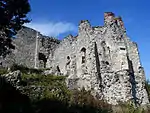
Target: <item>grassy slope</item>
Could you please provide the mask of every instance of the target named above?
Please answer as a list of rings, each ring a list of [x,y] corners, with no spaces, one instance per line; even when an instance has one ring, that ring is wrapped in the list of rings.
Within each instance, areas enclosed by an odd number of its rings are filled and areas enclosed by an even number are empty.
[[[90,91],[85,91],[84,89],[80,91],[75,90],[73,91],[68,90],[65,83],[65,77],[61,76],[57,76],[49,75],[46,76],[42,74],[43,70],[30,69],[22,66],[18,66],[16,65],[11,68],[11,72],[19,69],[22,73],[21,82],[20,81],[20,86],[22,86],[22,90],[21,93],[25,95],[29,98],[30,102],[30,106],[28,102],[28,104],[30,107],[30,111],[32,111],[32,113],[49,113],[53,112],[58,113],[110,113],[112,112],[111,108],[113,108],[108,104],[102,101],[95,99],[90,93]],[[144,111],[140,108],[135,109],[132,104],[126,104],[119,105],[119,109],[115,108],[116,113],[149,113],[149,111]],[[0,75],[3,74],[8,73],[6,69],[0,69]],[[150,93],[150,85],[146,83],[146,87],[147,89],[149,95]],[[12,113],[14,112],[9,112]]]

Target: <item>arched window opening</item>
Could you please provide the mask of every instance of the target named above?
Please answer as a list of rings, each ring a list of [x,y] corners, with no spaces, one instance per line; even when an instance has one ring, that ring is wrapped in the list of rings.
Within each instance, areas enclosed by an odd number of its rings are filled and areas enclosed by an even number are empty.
[[[70,60],[70,58],[71,57],[67,56],[67,60]]]
[[[84,47],[81,49],[81,53],[82,61],[81,62],[82,64],[86,62],[86,49]]]
[[[81,53],[82,52],[86,53],[86,49],[84,47],[81,49]]]

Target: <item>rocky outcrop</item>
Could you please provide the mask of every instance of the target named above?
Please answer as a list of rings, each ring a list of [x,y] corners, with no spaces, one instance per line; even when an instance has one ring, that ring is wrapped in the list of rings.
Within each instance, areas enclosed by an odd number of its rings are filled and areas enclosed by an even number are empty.
[[[8,72],[10,73],[0,75],[0,87],[3,87],[3,83],[7,83],[10,84],[17,89],[21,88],[19,87],[20,85],[21,79],[22,77],[21,76],[22,74],[20,70],[16,70],[18,71]]]

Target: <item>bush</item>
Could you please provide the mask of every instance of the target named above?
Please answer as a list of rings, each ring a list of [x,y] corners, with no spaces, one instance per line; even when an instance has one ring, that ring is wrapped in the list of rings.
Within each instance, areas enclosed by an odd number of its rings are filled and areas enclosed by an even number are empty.
[[[26,73],[27,75],[27,73],[32,74],[33,73],[37,74],[41,74],[43,71],[39,69],[29,68],[22,65],[13,64],[10,69],[12,71],[20,70],[22,73]]]
[[[91,95],[91,91],[87,91],[83,88],[81,91],[77,90],[72,91],[71,99],[70,102],[72,106],[73,104],[73,110],[77,111],[81,110],[84,113],[84,112],[89,113],[110,113],[112,112],[111,105],[108,104],[102,100],[99,100],[95,98],[95,97]],[[79,107],[74,107],[77,106]]]
[[[145,84],[145,88],[146,88],[148,94],[149,100],[150,102],[150,81],[148,79]]]
[[[86,113],[107,113],[111,112],[111,106],[107,104],[102,101],[96,99],[92,96],[90,91],[87,91],[83,89],[81,91],[75,90],[70,91],[66,86],[65,79],[67,77],[62,76],[46,75],[48,76],[32,73],[34,74],[28,74],[24,73],[23,75],[22,73],[22,83],[24,83],[23,89],[23,93],[29,96],[33,105],[35,110],[41,108],[41,112],[39,113],[44,113],[45,111],[45,109],[49,109],[51,111],[47,111],[46,113],[51,112],[52,109],[56,108],[55,111],[57,113],[62,113],[63,110],[66,113]],[[45,108],[45,106],[49,106],[48,108]],[[61,104],[61,106],[58,106],[58,104]],[[44,108],[44,109],[40,107],[43,106]],[[56,110],[60,109],[59,112]],[[62,107],[63,105],[63,109]]]
[[[7,74],[8,72],[9,71],[5,68],[0,68],[0,75]]]
[[[47,75],[47,76],[39,74],[24,74],[26,73],[22,74],[22,80],[23,86],[25,83],[24,89],[26,94],[27,93],[32,100],[33,98],[33,101],[37,100],[46,99],[55,99],[63,101],[68,101],[67,99],[69,95],[69,91],[66,86],[65,83],[65,77],[61,76],[59,76]]]
[[[135,107],[134,103],[130,101],[129,101],[125,103],[119,103],[119,105],[115,106],[113,106],[113,111],[116,113],[150,113],[149,109],[150,110],[149,108],[145,109],[142,107]]]

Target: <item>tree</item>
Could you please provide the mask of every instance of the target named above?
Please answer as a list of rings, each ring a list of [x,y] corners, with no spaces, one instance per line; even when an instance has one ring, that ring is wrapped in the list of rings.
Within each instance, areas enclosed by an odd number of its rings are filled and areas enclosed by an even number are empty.
[[[23,24],[26,23],[30,22],[30,21],[27,17],[28,12],[30,12],[30,4],[29,4],[28,0],[0,0],[0,16],[1,14],[0,21],[0,56],[4,57],[9,53],[11,52],[11,49],[14,49],[14,46],[13,46],[11,38],[15,36],[16,35],[18,30],[20,30]]]

